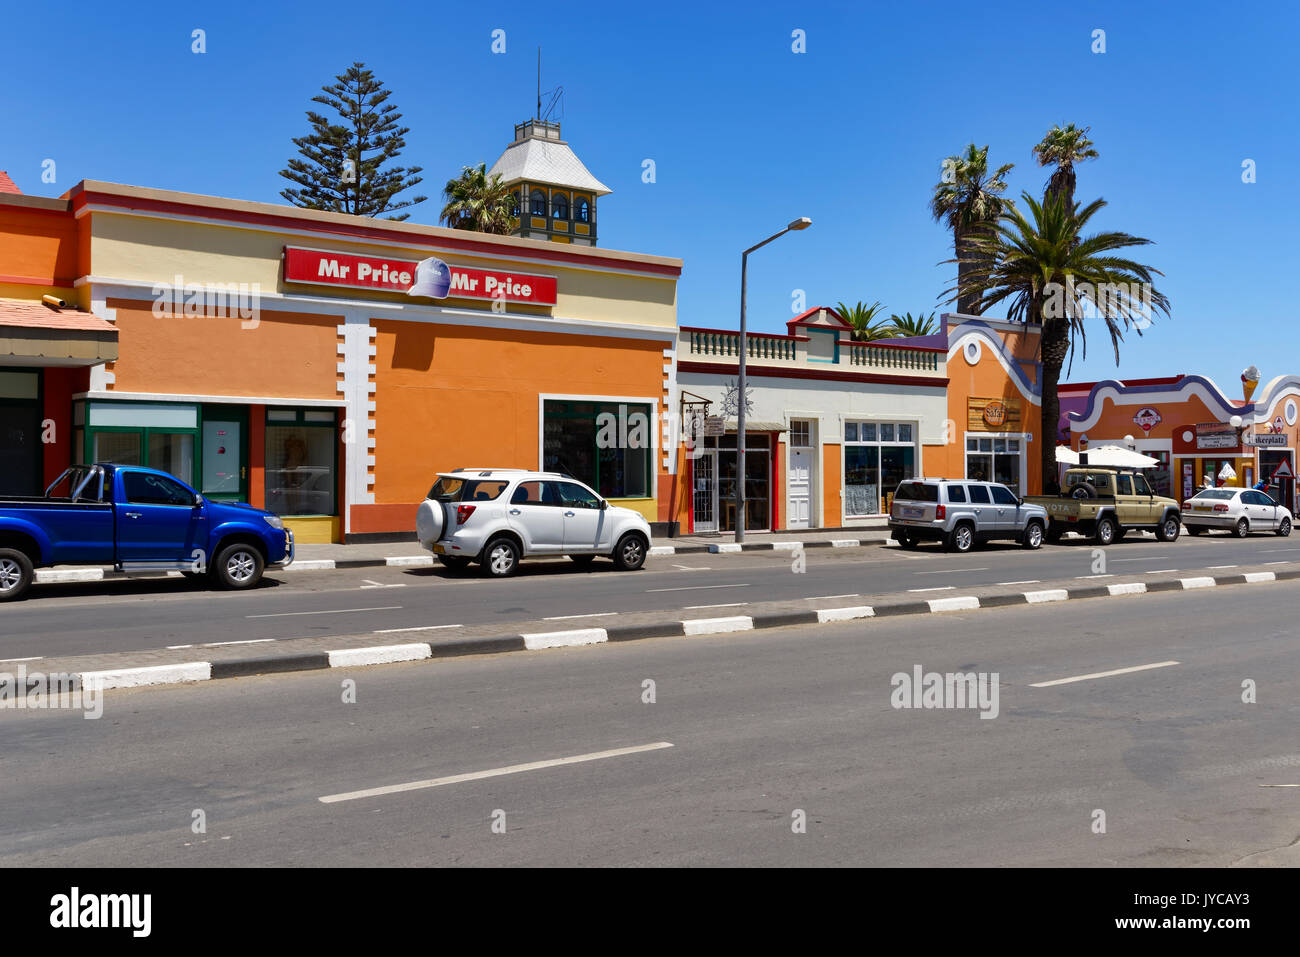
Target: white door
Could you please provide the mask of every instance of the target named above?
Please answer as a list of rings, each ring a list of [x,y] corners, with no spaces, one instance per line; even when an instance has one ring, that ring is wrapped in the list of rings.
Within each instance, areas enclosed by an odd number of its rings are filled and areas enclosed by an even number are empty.
[[[718,530],[717,517],[717,491],[716,473],[717,453],[714,449],[701,452],[697,450],[696,455],[692,462],[692,474],[695,485],[693,492],[693,527],[696,532],[712,532]]]
[[[793,529],[804,529],[810,527],[811,492],[811,449],[791,448],[789,455],[789,462],[787,483],[788,493],[788,516],[787,527]]]

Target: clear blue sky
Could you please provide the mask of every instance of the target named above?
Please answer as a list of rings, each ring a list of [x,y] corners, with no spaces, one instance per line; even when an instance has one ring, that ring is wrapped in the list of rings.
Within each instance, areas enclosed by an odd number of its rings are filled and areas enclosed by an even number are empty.
[[[324,0],[313,3],[11,4],[0,44],[7,86],[0,136],[0,164],[26,193],[56,195],[87,178],[275,202],[311,96],[354,60],[363,60],[390,87],[411,131],[403,161],[424,167],[429,201],[413,210],[413,221],[436,223],[442,184],[465,164],[493,161],[534,106],[536,47],[544,47],[544,87],[564,86],[564,134],[593,173],[615,190],[600,206],[601,245],[684,258],[678,313],[682,324],[734,327],[738,319],[739,252],[799,215],[811,216],[813,229],[783,238],[750,260],[751,328],[776,331],[789,316],[793,289],[805,289],[809,304],[881,300],[890,311],[932,311],[951,278],[950,236],[928,216],[927,202],[942,159],[971,141],[990,144],[993,163],[1015,162],[1010,193],[1041,192],[1046,175],[1032,163],[1031,146],[1055,122],[1089,125],[1102,158],[1079,166],[1079,199],[1107,198],[1099,225],[1153,238],[1141,256],[1164,272],[1174,318],[1125,343],[1118,374],[1099,331],[1072,379],[1201,372],[1233,391],[1241,368],[1254,361],[1265,375],[1300,371],[1300,357],[1292,348],[1300,258],[1295,227],[1300,149],[1294,47],[1300,16],[1292,3],[1078,2],[751,3],[358,5]],[[189,52],[194,28],[206,30],[207,54]],[[507,54],[490,53],[491,31],[507,32]],[[41,162],[56,159],[58,183],[41,183]],[[794,29],[806,30],[807,53],[790,52]],[[1092,53],[1092,30],[1106,30],[1106,53]],[[640,181],[645,158],[656,161],[657,183]],[[1257,163],[1257,183],[1242,184],[1241,163]]]

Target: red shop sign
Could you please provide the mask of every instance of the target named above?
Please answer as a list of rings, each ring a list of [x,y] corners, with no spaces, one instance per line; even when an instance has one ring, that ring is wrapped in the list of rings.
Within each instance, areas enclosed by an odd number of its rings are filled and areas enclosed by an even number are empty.
[[[339,286],[376,291],[404,292],[416,297],[491,300],[540,305],[554,305],[556,301],[556,278],[522,273],[511,270],[487,270],[448,264],[434,257],[415,261],[285,246],[284,255],[284,282]]]

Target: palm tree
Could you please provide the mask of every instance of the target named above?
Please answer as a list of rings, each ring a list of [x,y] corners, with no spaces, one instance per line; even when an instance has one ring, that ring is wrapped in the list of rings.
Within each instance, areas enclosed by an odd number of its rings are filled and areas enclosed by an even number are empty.
[[[1118,250],[1149,244],[1153,241],[1121,232],[1082,233],[1094,215],[1108,204],[1100,198],[1082,208],[1067,205],[1060,194],[1041,204],[1028,193],[1021,194],[1033,221],[1014,208],[1004,213],[990,235],[976,242],[968,272],[958,285],[948,290],[951,302],[961,296],[973,297],[982,310],[1007,300],[1007,318],[1040,326],[1041,392],[1040,453],[1044,480],[1056,473],[1054,437],[1059,419],[1058,385],[1062,367],[1078,341],[1086,358],[1086,318],[1101,318],[1110,337],[1117,366],[1122,333],[1131,328],[1140,335],[1157,312],[1169,316],[1170,301],[1153,287],[1152,276],[1164,275],[1153,267],[1112,254]]]
[[[988,235],[989,228],[1003,212],[1015,204],[1001,195],[1007,187],[1005,178],[1015,164],[1005,164],[990,174],[988,168],[988,144],[981,149],[971,142],[963,154],[949,157],[944,162],[944,176],[935,187],[930,203],[930,211],[936,222],[944,222],[953,233],[955,259],[958,263],[959,280],[978,262],[968,244]],[[976,300],[963,294],[957,301],[959,313],[978,314]]]
[[[441,222],[453,228],[503,235],[510,235],[517,227],[518,221],[514,213],[514,200],[510,191],[501,181],[500,173],[488,179],[484,162],[476,167],[465,166],[460,177],[448,181],[444,190],[444,196],[447,201],[440,215]]]
[[[883,322],[873,325],[873,321],[884,308],[878,300],[868,306],[860,301],[851,307],[842,302],[837,304],[836,312],[853,326],[852,339],[859,341],[873,341],[891,336],[887,329],[887,323]]]
[[[1099,153],[1087,137],[1090,127],[1080,129],[1071,123],[1066,126],[1054,125],[1032,151],[1040,166],[1055,166],[1045,187],[1044,200],[1063,194],[1067,208],[1072,208],[1076,184],[1075,163],[1098,157]]]
[[[917,337],[933,335],[937,327],[934,311],[928,316],[918,313],[915,317],[909,312],[901,316],[897,314],[891,315],[889,322],[895,337]]]

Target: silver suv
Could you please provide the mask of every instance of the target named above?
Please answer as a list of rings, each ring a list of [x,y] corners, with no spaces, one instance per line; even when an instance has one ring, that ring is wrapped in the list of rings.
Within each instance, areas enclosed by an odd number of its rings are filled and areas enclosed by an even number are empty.
[[[514,575],[522,558],[568,555],[579,566],[589,565],[596,557],[609,557],[620,570],[641,569],[652,544],[649,522],[638,512],[611,504],[583,483],[564,474],[513,469],[461,469],[439,474],[425,501],[418,507],[416,519],[417,539],[445,566],[457,572],[478,561],[485,573],[496,578]]]
[[[904,548],[915,548],[920,541],[941,541],[949,551],[968,552],[978,543],[998,539],[1015,541],[1032,550],[1041,546],[1048,523],[1047,512],[1042,506],[1027,503],[1003,484],[965,480],[918,479],[901,482],[894,495],[889,525],[893,538]]]

